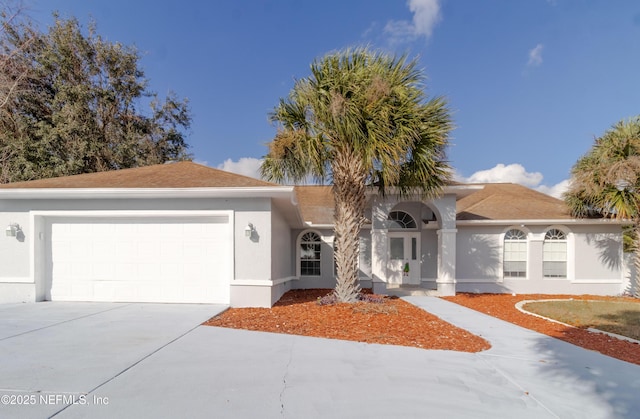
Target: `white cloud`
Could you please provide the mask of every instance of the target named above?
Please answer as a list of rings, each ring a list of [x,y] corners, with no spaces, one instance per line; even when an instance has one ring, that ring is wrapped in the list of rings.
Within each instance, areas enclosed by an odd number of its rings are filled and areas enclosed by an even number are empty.
[[[561,198],[563,193],[567,189],[569,181],[564,180],[553,186],[542,185],[543,175],[538,172],[527,172],[525,168],[519,164],[498,164],[490,169],[478,171],[467,177],[463,176],[456,172],[453,178],[457,181],[471,183],[514,183],[522,185],[554,197]]]
[[[543,175],[538,172],[528,173],[523,166],[519,164],[511,164],[507,165],[499,164],[492,168],[476,172],[467,179],[468,182],[475,183],[497,183],[504,182],[517,183],[529,187],[535,187],[542,181]]]
[[[441,20],[439,0],[408,0],[409,8],[412,13],[414,13],[413,20],[413,25],[417,34],[424,36],[427,38],[431,36],[433,29],[437,23]]]
[[[417,37],[415,34],[413,26],[410,22],[406,21],[388,21],[384,28],[384,33],[389,36],[389,42],[392,44],[397,44],[414,41]]]
[[[241,157],[238,161],[234,161],[230,159],[225,160],[222,164],[218,165],[217,168],[223,170],[234,173],[255,178],[260,179],[260,174],[259,170],[262,160],[250,157]]]
[[[561,199],[564,192],[568,190],[569,184],[569,180],[567,179],[562,181],[555,185],[551,186],[541,185],[534,189],[538,191],[557,198]]]
[[[414,41],[421,37],[428,39],[431,35],[436,24],[442,20],[440,9],[440,0],[408,0],[407,4],[413,15],[412,21],[403,20],[397,21],[388,21],[384,28],[384,33],[390,37],[390,42],[394,44]]]
[[[377,22],[372,22],[369,26],[362,34],[362,38],[368,38],[379,31],[379,23]]]
[[[530,50],[528,55],[529,57],[528,61],[527,66],[538,66],[542,64],[543,60],[542,56],[543,48],[544,48],[543,44],[537,44],[534,48]]]

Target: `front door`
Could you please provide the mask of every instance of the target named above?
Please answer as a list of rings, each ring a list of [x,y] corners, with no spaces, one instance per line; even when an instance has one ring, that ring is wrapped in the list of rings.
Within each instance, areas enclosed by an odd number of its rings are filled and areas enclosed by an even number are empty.
[[[420,237],[419,233],[413,232],[390,232],[388,235],[388,253],[389,257],[388,276],[389,283],[402,284],[414,284],[419,285],[421,277],[420,272]]]

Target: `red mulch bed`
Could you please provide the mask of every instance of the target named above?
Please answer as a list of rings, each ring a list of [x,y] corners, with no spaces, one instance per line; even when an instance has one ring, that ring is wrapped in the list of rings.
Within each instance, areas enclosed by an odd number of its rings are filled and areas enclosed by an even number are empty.
[[[632,298],[595,296],[591,295],[559,295],[525,294],[513,296],[509,294],[459,294],[453,297],[445,297],[444,299],[490,315],[538,332],[545,334],[587,349],[593,350],[618,359],[640,365],[640,344],[617,339],[600,333],[593,333],[581,328],[571,328],[530,315],[521,312],[515,308],[515,304],[524,300],[567,299],[572,298],[578,300],[606,300],[629,301],[640,304],[640,300]]]
[[[204,325],[356,341],[416,347],[424,349],[434,349],[476,352],[488,349],[490,345],[486,340],[454,326],[400,299],[385,298],[382,304],[367,303],[320,305],[316,301],[332,291],[325,289],[288,291],[271,309],[261,308],[232,308],[206,322]],[[571,328],[520,312],[515,307],[517,301],[562,298],[587,299],[621,299],[616,297],[527,294],[513,296],[509,294],[459,294],[444,299],[473,309],[530,329],[612,357],[640,365],[640,345],[578,328]],[[640,300],[625,297],[624,301],[634,301],[640,304]]]
[[[435,316],[400,299],[384,298],[383,303],[366,303],[319,305],[317,300],[332,291],[327,289],[313,289],[288,291],[272,308],[231,308],[206,322],[205,325],[299,335],[373,343],[408,346],[426,349],[436,349],[475,352],[489,349],[490,345],[487,341],[464,330],[453,326]]]

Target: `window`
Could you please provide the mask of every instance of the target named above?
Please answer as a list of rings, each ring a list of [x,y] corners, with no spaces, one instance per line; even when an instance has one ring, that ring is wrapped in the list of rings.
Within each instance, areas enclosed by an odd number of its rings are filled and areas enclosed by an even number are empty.
[[[320,268],[321,264],[321,240],[318,234],[311,232],[307,232],[302,235],[300,242],[300,276],[320,276],[321,272]]]
[[[527,259],[527,239],[526,235],[523,231],[516,229],[512,229],[507,231],[504,237],[503,272],[503,278],[525,278],[527,273],[526,271]]]
[[[409,229],[413,229],[417,228],[416,223],[412,216],[407,213],[403,211],[393,211],[389,213],[388,220],[392,221],[390,228]]]
[[[566,234],[562,231],[558,229],[550,229],[545,235],[543,247],[543,276],[547,278],[567,278],[567,243]]]
[[[389,239],[390,257],[391,260],[404,260],[404,237],[393,237]]]

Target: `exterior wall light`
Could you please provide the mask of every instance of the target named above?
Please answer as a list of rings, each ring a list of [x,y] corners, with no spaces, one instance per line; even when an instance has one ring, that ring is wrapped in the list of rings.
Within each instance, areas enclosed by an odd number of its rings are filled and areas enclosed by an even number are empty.
[[[244,230],[246,238],[247,237],[251,237],[253,233],[254,229],[254,227],[252,223],[248,223]]]
[[[22,230],[21,229],[18,223],[11,223],[5,228],[5,233],[7,237],[16,237],[17,233]]]

